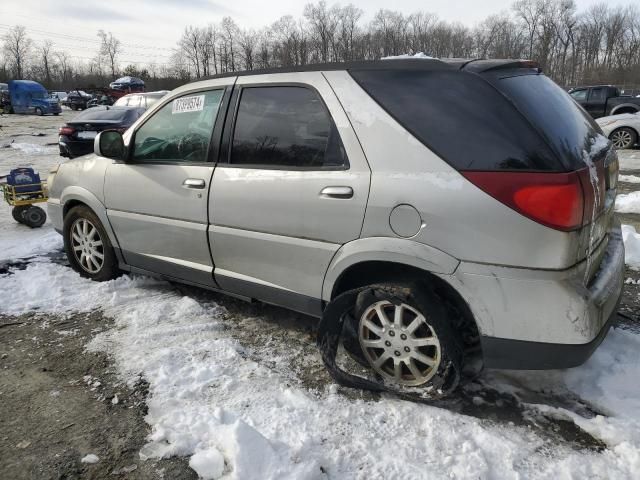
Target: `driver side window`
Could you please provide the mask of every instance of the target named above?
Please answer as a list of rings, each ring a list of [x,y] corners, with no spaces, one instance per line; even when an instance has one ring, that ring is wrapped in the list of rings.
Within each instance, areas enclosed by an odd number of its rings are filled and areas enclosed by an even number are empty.
[[[203,163],[207,161],[207,155],[213,128],[224,90],[214,90],[212,91],[191,93],[175,99],[161,108],[138,129],[135,134],[132,161],[137,162],[178,162]]]

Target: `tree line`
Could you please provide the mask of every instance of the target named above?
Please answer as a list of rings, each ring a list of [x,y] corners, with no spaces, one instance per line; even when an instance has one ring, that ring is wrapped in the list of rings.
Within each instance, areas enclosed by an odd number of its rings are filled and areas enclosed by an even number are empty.
[[[4,35],[0,71],[0,78],[31,76],[49,86],[74,87],[78,84],[104,83],[123,73],[142,77],[151,88],[170,88],[190,80],[233,71],[305,65],[311,63],[377,59],[381,57],[422,52],[436,58],[524,58],[536,60],[545,72],[562,86],[589,83],[640,84],[640,8],[635,4],[614,7],[602,2],[579,12],[573,0],[516,0],[508,11],[492,15],[473,27],[440,19],[434,14],[419,12],[408,14],[386,9],[378,10],[370,21],[365,21],[364,11],[353,5],[330,5],[323,1],[306,5],[302,17],[284,16],[272,24],[259,29],[242,28],[230,17],[223,18],[221,22],[185,28],[167,64],[121,65],[122,44],[109,33],[99,31],[100,44],[94,60],[72,63],[65,52],[53,50],[51,42],[36,44],[30,40],[24,27],[15,27]]]

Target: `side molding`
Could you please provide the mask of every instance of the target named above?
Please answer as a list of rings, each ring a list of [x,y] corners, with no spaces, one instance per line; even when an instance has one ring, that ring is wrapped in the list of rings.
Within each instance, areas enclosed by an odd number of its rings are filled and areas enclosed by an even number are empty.
[[[333,288],[342,273],[355,264],[371,261],[383,261],[407,265],[437,274],[451,275],[459,264],[459,260],[436,248],[420,243],[409,240],[389,237],[371,237],[352,241],[342,246],[334,256],[327,270],[323,284],[322,297],[323,301],[330,301]]]

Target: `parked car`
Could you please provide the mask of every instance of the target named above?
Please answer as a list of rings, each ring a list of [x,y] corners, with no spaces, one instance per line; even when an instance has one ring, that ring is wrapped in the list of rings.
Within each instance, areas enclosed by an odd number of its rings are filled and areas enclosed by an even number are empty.
[[[87,108],[88,104],[93,98],[93,96],[83,91],[79,90],[69,91],[66,98],[61,103],[62,105],[67,107],[73,110],[84,110]]]
[[[60,104],[57,99],[50,98],[48,92],[42,85],[37,82],[29,80],[13,80],[8,82],[10,104],[7,109],[9,113],[42,115],[49,114],[58,115],[61,111]]]
[[[59,136],[58,143],[61,156],[73,158],[93,152],[94,146],[94,140],[98,132],[108,129],[113,129],[123,132],[141,116],[145,109],[138,108],[97,106],[83,111],[59,129]]]
[[[603,116],[640,112],[640,98],[636,98],[631,96],[622,96],[619,89],[614,86],[602,86],[582,87],[573,88],[569,91],[570,95],[594,118],[604,117]]]
[[[145,88],[145,84],[144,81],[136,77],[126,76],[117,79],[109,84],[109,88],[113,90],[123,91],[128,93],[139,92],[144,92]]]
[[[143,112],[161,98],[169,92],[166,91],[151,92],[127,95],[118,100],[112,107],[104,106],[96,106],[89,108],[90,112],[83,112],[59,129],[59,147],[61,156],[73,158],[93,152],[93,141],[97,133],[106,129],[114,129],[123,131],[136,121]]]
[[[155,103],[170,92],[168,91],[162,90],[152,92],[128,94],[118,99],[114,104],[114,106],[124,106],[148,109]]]
[[[640,140],[640,113],[631,114],[631,113],[616,115],[598,118],[596,121],[604,133],[612,142],[617,149],[628,149],[637,145]]]
[[[584,362],[604,338],[615,316],[623,285],[624,249],[620,227],[614,215],[618,163],[616,153],[591,118],[532,62],[503,60],[400,60],[318,65],[220,76],[178,88],[158,102],[123,134],[107,130],[97,135],[94,154],[60,164],[50,176],[49,214],[56,230],[62,234],[69,264],[82,276],[98,281],[110,280],[123,271],[144,273],[278,305],[320,318],[327,342],[345,336],[351,353],[377,375],[381,387],[412,393],[442,388],[479,358],[487,368],[541,369],[573,367]],[[327,364],[332,349],[321,341]]]

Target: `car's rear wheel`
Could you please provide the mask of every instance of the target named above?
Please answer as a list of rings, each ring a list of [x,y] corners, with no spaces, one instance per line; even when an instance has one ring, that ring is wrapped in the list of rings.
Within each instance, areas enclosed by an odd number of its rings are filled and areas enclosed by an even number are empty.
[[[39,116],[42,116],[43,114],[43,112],[41,108],[37,107],[35,109],[35,114]]]
[[[612,132],[609,137],[613,144],[616,149],[628,149],[632,147],[636,144],[637,140],[637,133],[633,129],[626,127],[622,127]]]
[[[443,303],[426,285],[413,284],[408,286],[389,284],[382,284],[363,291],[357,299],[354,315],[357,322],[357,336],[362,355],[373,371],[382,378],[383,382],[403,388],[409,387],[426,389],[433,388],[449,390],[457,384],[462,370],[463,354],[463,343],[461,334],[454,329],[453,324]]]
[[[79,206],[71,209],[65,217],[63,231],[65,251],[71,267],[83,276],[98,281],[105,281],[115,278],[120,275],[116,256],[107,234],[97,215],[87,207]]]

